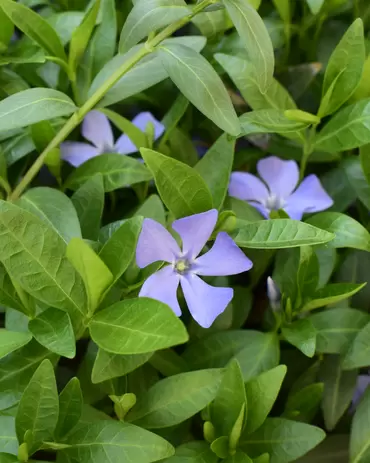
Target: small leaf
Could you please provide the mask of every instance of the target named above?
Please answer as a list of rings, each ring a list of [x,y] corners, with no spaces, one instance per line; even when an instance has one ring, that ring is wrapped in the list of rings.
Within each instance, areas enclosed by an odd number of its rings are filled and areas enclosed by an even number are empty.
[[[357,334],[344,357],[342,365],[344,370],[349,370],[364,367],[370,364],[370,323],[367,323],[359,333]]]
[[[75,339],[72,325],[69,317],[67,313],[61,310],[54,308],[49,308],[33,319],[29,323],[29,329],[37,341],[51,351],[68,358],[74,358],[76,353],[75,344]]]
[[[165,463],[216,463],[219,461],[217,456],[212,451],[207,443],[202,441],[194,441],[183,444],[176,448],[176,452],[174,456],[168,459]]]
[[[301,122],[311,124],[319,124],[321,120],[320,119],[319,117],[313,114],[297,109],[288,109],[290,110],[285,110],[284,113],[285,117],[293,121]]]
[[[104,350],[108,352],[121,355],[147,353],[155,350],[162,349],[186,342],[188,337],[185,327],[168,306],[156,300],[143,298],[129,299],[119,302],[108,308],[97,313],[92,319],[89,326],[92,339]]]
[[[242,129],[242,134],[245,136],[253,134],[266,133],[276,133],[280,134],[293,133],[306,128],[312,123],[310,122],[303,122],[290,119],[286,116],[284,111],[275,109],[262,109],[262,110],[247,112],[240,117],[240,121]]]
[[[326,0],[306,0],[311,12],[313,15],[317,15],[320,11],[325,1]]]
[[[211,449],[219,458],[224,459],[228,457],[229,455],[229,438],[226,436],[221,436],[213,441],[211,445]]]
[[[341,301],[349,298],[361,290],[367,283],[360,284],[346,283],[334,283],[328,285],[323,288],[319,289],[311,296],[311,300],[305,303],[301,310],[302,311],[308,311]]]
[[[32,337],[29,333],[24,333],[20,332],[10,331],[0,328],[0,359],[6,356],[10,353],[22,347],[27,344],[31,341]]]
[[[282,333],[286,340],[293,345],[299,349],[304,354],[309,357],[313,357],[315,353],[316,345],[316,331],[313,325],[309,319],[302,319],[294,322],[290,324],[283,325],[282,329]]]
[[[59,397],[59,417],[55,432],[58,439],[62,438],[71,431],[78,423],[82,415],[83,399],[79,381],[77,378],[72,378],[63,389]]]
[[[205,182],[196,170],[180,162],[149,149],[142,149],[141,152],[146,163],[153,174],[161,199],[171,212],[178,218],[191,215],[209,210],[213,207],[211,194]]]

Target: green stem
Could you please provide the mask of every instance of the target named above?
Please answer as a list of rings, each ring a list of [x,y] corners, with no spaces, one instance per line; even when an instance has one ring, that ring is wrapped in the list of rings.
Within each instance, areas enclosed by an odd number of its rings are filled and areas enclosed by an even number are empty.
[[[200,12],[205,8],[212,3],[212,0],[204,0],[195,6],[191,14],[168,26],[156,36],[150,40],[135,54],[110,76],[82,106],[71,117],[39,156],[9,197],[10,200],[16,200],[33,180],[43,165],[47,155],[53,149],[59,146],[66,138],[81,122],[87,113],[95,107],[96,105],[115,84],[143,58],[155,50],[155,47],[159,45],[163,40],[171,36],[177,30],[189,22],[193,16]]]
[[[300,181],[302,181],[303,180],[308,161],[308,160],[314,149],[314,147],[313,143],[312,143],[316,133],[316,129],[317,125],[314,125],[308,132],[304,143],[302,159],[300,165]]]

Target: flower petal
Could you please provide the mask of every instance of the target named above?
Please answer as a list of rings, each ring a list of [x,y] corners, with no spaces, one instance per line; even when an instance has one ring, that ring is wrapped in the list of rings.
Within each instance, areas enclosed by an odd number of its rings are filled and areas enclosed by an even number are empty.
[[[370,376],[368,375],[359,375],[357,379],[356,389],[355,389],[352,400],[353,407],[356,407],[361,399],[367,388],[370,384]]]
[[[85,117],[83,121],[82,128],[82,135],[93,144],[102,151],[106,151],[112,149],[114,145],[114,141],[112,129],[109,121],[107,117],[102,113],[96,110],[92,110]]]
[[[142,229],[138,241],[136,252],[136,258],[137,264],[141,269],[152,263],[158,261],[165,261],[171,263],[174,261],[175,257],[181,253],[178,245],[175,240],[167,230],[159,223],[151,219],[144,219]]]
[[[89,144],[85,143],[75,142],[71,142],[67,141],[60,145],[61,153],[61,158],[77,168],[79,166],[88,160],[100,154],[99,149]]]
[[[197,214],[173,221],[172,227],[180,236],[182,240],[182,247],[183,255],[190,259],[196,258],[208,240],[217,222],[218,212],[215,208],[206,212]]]
[[[119,154],[125,155],[135,153],[139,150],[136,146],[126,134],[122,134],[118,139],[115,145],[115,152]]]
[[[217,236],[214,244],[210,251],[199,257],[194,264],[194,270],[197,274],[207,276],[225,276],[238,274],[249,270],[253,265],[228,234],[224,232],[220,232]]]
[[[181,316],[181,310],[177,298],[177,289],[179,284],[180,276],[171,268],[173,267],[169,265],[151,275],[144,283],[139,294],[139,297],[149,297],[160,301],[168,305],[174,312],[177,316]]]
[[[233,298],[233,288],[224,288],[210,286],[194,274],[190,273],[180,278],[181,287],[190,312],[195,321],[204,328],[209,328],[217,317],[222,313]]]
[[[241,172],[233,172],[230,178],[229,191],[229,195],[237,198],[242,200],[251,201],[256,201],[262,204],[269,197],[269,193],[267,188],[262,181],[255,176],[249,173]]]
[[[283,199],[287,198],[294,190],[299,180],[299,170],[296,162],[289,160],[282,160],[275,156],[271,156],[261,160],[257,164],[257,169],[258,173],[268,186],[271,193]]]
[[[289,216],[293,219],[300,220],[304,212],[316,212],[324,210],[332,206],[333,202],[332,198],[325,191],[316,175],[310,175],[304,179],[297,189],[288,199],[284,209]]]

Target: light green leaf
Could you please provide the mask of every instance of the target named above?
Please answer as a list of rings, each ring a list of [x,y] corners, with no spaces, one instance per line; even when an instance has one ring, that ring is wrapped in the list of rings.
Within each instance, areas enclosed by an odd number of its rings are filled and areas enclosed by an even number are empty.
[[[313,15],[317,15],[320,11],[325,1],[326,0],[306,0],[311,12]]]
[[[291,462],[302,456],[321,442],[325,437],[325,432],[316,427],[306,424],[279,418],[268,418],[262,426],[254,433],[246,437],[241,443],[241,448],[253,457],[260,455],[265,452],[270,453],[270,463],[286,463]]]
[[[323,307],[330,304],[334,304],[342,300],[349,298],[361,290],[367,283],[360,284],[346,283],[334,283],[328,285],[323,288],[318,289],[311,297],[312,299],[306,302],[302,307],[301,311],[308,311],[313,310],[317,308]]]
[[[91,315],[97,309],[107,289],[114,281],[113,275],[102,259],[97,255],[91,247],[80,238],[73,238],[68,244],[66,252],[66,256],[73,266],[83,279],[87,293],[89,312]]]
[[[121,301],[106,309],[95,314],[89,325],[91,337],[97,345],[108,352],[121,355],[146,353],[186,342],[188,337],[185,327],[168,306],[156,300],[142,297]]]
[[[119,462],[124,457],[125,463],[149,463],[163,459],[170,456],[174,453],[173,447],[166,441],[155,434],[135,426],[125,423],[104,420],[89,424],[79,427],[67,436],[66,442],[70,447],[60,452],[66,461],[77,461],[84,463],[101,460],[102,456],[106,461]]]
[[[237,452],[233,455],[224,460],[224,463],[253,463],[257,460],[252,461],[252,459],[246,454],[242,451],[241,450],[237,450]],[[268,463],[269,463],[269,459],[267,459],[266,463]],[[262,461],[261,463],[265,463],[265,462]],[[259,462],[260,461],[256,462],[259,463]]]
[[[171,79],[179,89],[193,105],[223,130],[231,135],[236,136],[240,134],[240,125],[235,111],[230,98],[224,85],[217,73],[205,58],[197,52],[190,48],[179,44],[166,45],[162,44],[159,48],[159,54],[163,65]]]
[[[324,385],[324,392],[322,404],[323,413],[326,429],[332,431],[351,403],[356,386],[357,378],[358,374],[357,370],[349,371],[342,371],[341,360],[340,355],[331,355],[324,358],[320,372],[320,378]]]
[[[0,132],[23,127],[28,126],[37,122],[71,114],[77,109],[72,100],[66,95],[56,90],[44,88],[32,88],[14,94],[6,98],[0,102]],[[11,4],[18,5],[12,1]]]
[[[248,333],[249,337],[248,345],[237,353],[234,357],[239,363],[243,374],[244,381],[246,382],[264,372],[277,366],[279,362],[280,352],[278,339],[276,333],[264,333],[250,330]]]
[[[29,329],[37,341],[51,351],[68,358],[74,358],[76,353],[74,331],[70,319],[67,313],[61,310],[54,308],[49,308],[33,319],[29,323]]]
[[[319,124],[321,120],[319,119],[321,118],[311,113],[297,109],[289,109],[284,111],[284,114],[286,118],[293,121],[311,124]]]
[[[65,195],[59,191],[53,188],[43,187],[37,187],[27,191],[16,203],[20,207],[36,215],[53,228],[60,236],[67,244],[73,237],[81,237],[81,230],[79,220],[75,209],[70,199]]]
[[[27,301],[21,298],[18,292],[13,283],[10,277],[6,271],[3,265],[0,265],[0,303],[6,307],[12,308],[17,310],[27,315],[31,315],[33,309],[29,310],[28,304],[24,305]]]
[[[370,365],[370,323],[367,323],[358,334],[357,334],[344,357],[342,365],[344,370],[349,370],[364,367]]]
[[[18,442],[15,427],[15,421],[14,417],[10,416],[0,416],[0,452],[4,452],[10,454],[17,455],[18,451]]]
[[[53,367],[49,360],[44,360],[34,374],[24,392],[17,411],[16,420],[16,431],[18,439],[20,443],[24,442],[25,432],[29,431],[32,444],[29,450],[30,455],[39,448],[44,440],[50,440],[57,424],[59,411],[59,407],[58,396]]]
[[[99,348],[94,364],[92,372],[92,382],[95,384],[114,378],[126,375],[132,371],[133,371],[148,361],[153,354],[152,352],[142,354],[130,355],[121,355],[111,354]]]
[[[53,307],[69,311],[74,324],[78,325],[86,309],[86,296],[82,281],[71,265],[65,257],[65,243],[56,232],[37,217],[30,213],[10,203],[0,202],[0,233],[2,244],[0,248],[0,258],[11,275],[15,275],[18,283],[34,297]],[[53,259],[49,259],[52,254]]]
[[[114,284],[123,274],[127,269],[134,257],[136,250],[137,241],[142,227],[142,217],[138,216],[127,220],[117,229],[105,243],[99,253],[99,257],[103,260],[112,273],[113,277],[112,284]]]
[[[164,461],[164,463],[218,463],[218,458],[212,451],[207,443],[202,441],[194,441],[183,444],[176,448],[176,451],[174,456]]]
[[[370,99],[365,99],[346,107],[342,109],[335,115],[330,120],[318,134],[315,140],[315,149],[324,151],[330,153],[336,153],[356,148],[370,143]]]
[[[217,438],[211,443],[211,449],[219,458],[224,459],[228,457],[230,453],[229,450],[229,438],[226,436],[221,436]]]
[[[26,35],[36,42],[50,54],[50,55],[55,56],[65,61],[67,60],[63,45],[54,29],[48,23],[43,17],[32,10],[21,4],[11,0],[1,0],[0,6],[3,11],[15,25],[19,29]]]
[[[96,240],[99,234],[101,217],[102,217],[104,205],[104,188],[103,179],[100,174],[96,174],[81,185],[73,195],[71,199],[74,206],[77,212],[82,232],[82,236],[86,239]]]
[[[59,416],[55,432],[58,439],[62,438],[72,430],[78,423],[82,414],[83,398],[79,380],[75,377],[69,381],[60,394],[59,399]]]
[[[138,401],[134,407],[127,416],[127,420],[143,427],[154,429],[172,426],[182,422],[199,412],[214,399],[221,381],[223,371],[218,369],[209,369],[184,373],[166,378],[158,382],[147,391]]]
[[[304,354],[309,357],[313,357],[315,353],[316,345],[316,331],[313,325],[309,319],[300,319],[302,320],[297,320],[290,324],[286,324],[282,326],[282,333],[286,340],[293,345],[299,349]]]
[[[200,30],[201,34],[209,38],[214,37],[228,29],[231,26],[224,8],[214,11],[204,11],[198,14],[192,18],[192,23]]]
[[[154,176],[157,188],[163,202],[174,215],[177,218],[191,215],[209,210],[213,207],[211,194],[205,182],[196,170],[180,162],[152,150],[142,148],[141,153],[146,163]]]
[[[119,47],[119,52],[124,53],[134,46],[152,31],[160,29],[175,22],[183,17],[191,14],[191,11],[183,0],[139,0],[134,6],[128,16],[121,32]]]
[[[370,418],[369,414],[370,400],[370,388],[368,388],[357,407],[352,424],[350,442],[350,463],[365,463],[369,460],[370,454]]]
[[[141,216],[145,218],[150,218],[160,223],[164,226],[166,226],[166,213],[162,202],[158,195],[153,194],[147,198],[141,206],[135,211],[135,216]]]
[[[8,17],[3,11],[0,7],[0,21],[2,25],[2,27],[0,33],[0,48],[1,52],[5,51],[6,50],[14,32],[14,26],[12,22]]]
[[[370,322],[370,316],[366,313],[355,309],[339,308],[338,309],[328,310],[311,315],[310,319],[315,328],[317,335],[317,340],[316,351],[320,353],[343,354],[346,352],[349,346],[356,336],[366,324]]]
[[[288,219],[273,219],[275,220],[262,221],[254,223],[248,223],[238,230],[235,240],[236,244],[241,247],[263,249],[275,248],[278,249],[326,243],[330,241],[334,238],[334,234],[325,231],[319,228],[314,227],[302,222]]]
[[[274,53],[272,43],[266,27],[261,18],[254,8],[248,2],[241,0],[222,0],[242,40],[252,64],[253,64],[260,89],[262,93],[266,92],[274,73]]]
[[[244,114],[240,117],[240,121],[242,129],[242,134],[245,136],[258,133],[277,133],[281,134],[297,132],[309,126],[311,123],[303,122],[299,122],[287,118],[282,110],[274,109],[263,109],[256,111],[252,111]]]
[[[45,55],[43,51],[38,50],[34,53],[27,56],[1,56],[0,59],[0,66],[11,65],[24,64],[45,63],[46,59]],[[0,16],[2,11],[0,8]]]
[[[201,160],[196,164],[195,169],[202,177],[205,181],[211,193],[214,207],[218,209],[222,206],[226,195],[229,183],[230,175],[233,163],[235,146],[235,140],[225,134],[216,141]]]
[[[274,5],[283,21],[288,24],[290,24],[291,20],[291,15],[290,0],[273,0]]]
[[[334,239],[325,246],[336,248],[353,248],[368,251],[370,250],[370,233],[359,222],[347,215],[335,212],[324,212],[316,214],[308,219],[307,223],[323,229],[327,231],[335,234]]]
[[[257,430],[264,422],[272,408],[277,398],[283,381],[287,371],[287,367],[284,365],[279,365],[277,367],[267,371],[247,382],[245,386],[248,402],[248,412],[245,433],[249,434]]]
[[[124,156],[117,154],[103,154],[89,160],[76,169],[66,180],[65,187],[74,190],[80,187],[80,186],[99,173],[102,175],[105,193],[137,183],[148,181],[153,177],[145,166],[137,160],[128,156]]]
[[[0,358],[4,357],[10,353],[22,347],[27,344],[31,341],[32,337],[29,333],[26,333],[11,331],[1,328],[0,331]]]
[[[329,60],[325,73],[323,87],[323,97],[318,114],[320,118],[333,113],[337,110],[348,100],[355,90],[360,82],[365,61],[365,53],[364,30],[362,19],[357,18],[348,29],[333,52]],[[330,96],[326,100],[326,94],[330,91]]]

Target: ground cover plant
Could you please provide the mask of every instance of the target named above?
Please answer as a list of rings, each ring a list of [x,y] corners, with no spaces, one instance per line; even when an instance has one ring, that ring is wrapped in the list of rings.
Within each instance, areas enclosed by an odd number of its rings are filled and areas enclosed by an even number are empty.
[[[0,463],[27,462],[92,463],[222,463],[369,463],[370,457],[370,281],[370,6],[367,0],[0,0]]]

